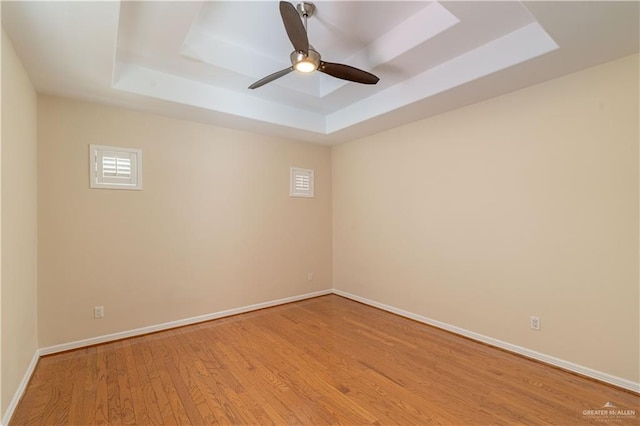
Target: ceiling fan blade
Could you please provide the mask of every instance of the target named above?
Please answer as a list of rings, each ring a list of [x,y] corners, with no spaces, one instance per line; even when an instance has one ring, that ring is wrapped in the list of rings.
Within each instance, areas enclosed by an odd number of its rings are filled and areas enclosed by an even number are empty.
[[[370,73],[348,65],[326,62],[322,61],[317,70],[340,79],[351,81],[363,84],[375,84],[379,81],[378,77]]]
[[[284,1],[280,1],[279,6],[282,19],[288,36],[295,50],[302,52],[306,55],[308,54],[309,45],[307,33],[299,14],[295,7],[291,3]]]
[[[254,89],[258,88],[287,74],[294,70],[293,65],[291,67],[278,71],[267,76],[257,81],[248,87],[250,89]]]

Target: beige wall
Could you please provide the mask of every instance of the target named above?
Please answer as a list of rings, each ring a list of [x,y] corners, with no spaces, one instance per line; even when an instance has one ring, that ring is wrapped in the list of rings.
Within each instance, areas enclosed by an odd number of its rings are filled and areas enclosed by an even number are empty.
[[[6,33],[2,29],[2,131],[1,160],[1,244],[2,248],[0,261],[1,267],[1,339],[2,343],[1,366],[2,373],[1,384],[2,391],[1,410],[3,416],[9,403],[25,374],[38,347],[37,334],[37,125],[36,93]]]
[[[639,319],[638,234],[639,215],[638,55],[634,55],[507,95],[336,147],[332,155],[333,185],[333,236],[334,288],[636,382],[639,378]],[[542,332],[529,330],[529,315],[541,316]]]
[[[331,152],[329,148],[130,111],[41,95],[38,100],[39,206],[39,332],[41,347],[59,344],[332,288],[331,255]],[[88,144],[100,144],[143,149],[143,191],[90,189],[88,177]],[[290,166],[315,169],[315,199],[289,198],[289,170]],[[92,320],[93,306],[104,305],[105,319]],[[307,282],[307,272],[314,272],[314,282]]]

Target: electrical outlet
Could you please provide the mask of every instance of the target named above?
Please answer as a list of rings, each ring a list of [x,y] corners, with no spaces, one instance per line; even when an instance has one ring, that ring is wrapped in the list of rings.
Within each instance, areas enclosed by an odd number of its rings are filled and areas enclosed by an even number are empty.
[[[308,273],[307,277],[309,282],[313,281],[313,273]]]
[[[104,316],[104,307],[102,306],[97,306],[95,307],[94,308],[94,319],[103,318]]]
[[[540,331],[541,327],[541,322],[540,318],[535,316],[531,316],[530,319],[530,328],[537,331]]]

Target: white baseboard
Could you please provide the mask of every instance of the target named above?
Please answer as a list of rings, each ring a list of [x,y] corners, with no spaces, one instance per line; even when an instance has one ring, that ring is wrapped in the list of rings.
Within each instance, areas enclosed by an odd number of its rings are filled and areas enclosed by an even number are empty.
[[[39,350],[36,350],[26,371],[19,385],[2,418],[1,425],[8,425],[11,418],[19,402],[25,391],[33,373],[40,357],[40,353]]]
[[[333,293],[332,289],[328,289],[301,295],[275,300],[203,315],[164,323],[135,329],[71,342],[42,348],[40,350],[40,355],[47,355],[93,345],[156,332],[225,317],[284,304],[316,297]]]
[[[621,378],[564,360],[519,346],[515,345],[458,327],[403,310],[398,308],[352,294],[337,289],[333,289],[333,293],[395,314],[451,332],[486,344],[531,358],[587,377],[638,393],[640,393],[640,383]]]

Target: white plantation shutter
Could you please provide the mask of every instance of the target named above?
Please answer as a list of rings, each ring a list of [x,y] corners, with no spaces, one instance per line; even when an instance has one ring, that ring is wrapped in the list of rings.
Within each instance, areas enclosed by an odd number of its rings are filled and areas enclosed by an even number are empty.
[[[290,169],[290,197],[301,197],[314,198],[314,171],[309,169],[304,169],[292,167]]]
[[[305,174],[301,174],[299,173],[295,175],[295,191],[298,192],[308,192],[310,189],[310,184],[311,180],[309,175]]]
[[[90,188],[123,189],[142,189],[142,151],[138,149],[123,148],[119,148],[107,146],[90,145],[90,161],[91,165],[90,178]]]
[[[131,158],[126,158],[118,157],[117,155],[113,156],[109,156],[103,155],[102,159],[103,177],[111,177],[125,179],[130,179],[131,175]]]

